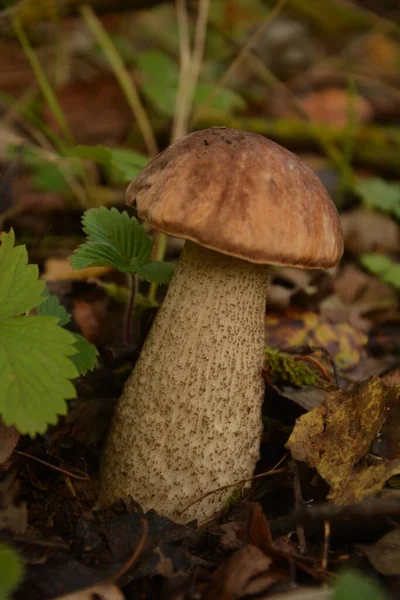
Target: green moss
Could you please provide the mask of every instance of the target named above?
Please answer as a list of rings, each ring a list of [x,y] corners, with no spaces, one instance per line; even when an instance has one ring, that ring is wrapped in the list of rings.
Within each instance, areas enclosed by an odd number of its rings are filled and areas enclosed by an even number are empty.
[[[240,488],[234,488],[232,492],[225,502],[225,506],[227,510],[228,509],[232,507],[238,503],[241,500],[242,496],[242,489]]]
[[[288,383],[299,388],[308,385],[316,385],[319,379],[319,374],[301,362],[290,356],[279,351],[266,346],[265,351],[266,364],[270,378],[276,381]]]

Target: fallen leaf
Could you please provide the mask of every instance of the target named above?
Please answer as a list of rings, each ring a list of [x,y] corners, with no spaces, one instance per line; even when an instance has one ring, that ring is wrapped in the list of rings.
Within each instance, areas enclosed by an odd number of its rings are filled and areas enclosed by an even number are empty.
[[[365,457],[385,422],[389,420],[391,414],[397,414],[395,408],[400,399],[400,386],[389,387],[376,376],[364,382],[351,386],[345,390],[328,393],[324,402],[308,413],[299,418],[289,439],[287,445],[295,459],[303,461],[314,467],[330,486],[329,500],[337,504],[345,504],[359,501],[368,495],[377,494],[389,477],[400,472],[400,456],[373,464],[367,461]]]
[[[117,587],[111,584],[100,584],[77,591],[66,595],[58,596],[53,600],[92,600],[96,599],[101,600],[124,600],[125,597]]]
[[[363,272],[354,265],[347,265],[341,272],[336,279],[334,283],[334,288],[336,293],[342,302],[347,306],[351,305],[352,309],[356,309],[359,314],[364,314],[376,310],[388,309],[397,305],[397,294],[393,288],[376,277]]]
[[[375,544],[367,545],[365,544],[357,546],[362,550],[376,570],[383,575],[389,576],[400,575],[400,528],[396,528],[389,532],[378,540]]]
[[[352,96],[347,89],[338,87],[328,87],[321,89],[312,91],[298,101],[303,109],[312,120],[318,123],[324,123],[345,128],[349,121],[349,112],[353,109],[356,122],[365,123],[371,120],[374,114],[374,110],[369,101],[360,95]]]
[[[49,258],[45,261],[44,270],[42,277],[45,281],[79,280],[86,280],[92,278],[100,277],[105,274],[113,270],[108,267],[89,267],[79,270],[74,270],[70,264],[68,259]]]
[[[341,215],[341,222],[344,238],[345,250],[352,254],[358,255],[362,253],[377,252],[395,252],[399,249],[400,243],[400,228],[389,216],[374,212],[362,209],[358,209]]]
[[[295,349],[305,345],[314,348],[325,349],[340,369],[345,370],[350,369],[357,365],[363,355],[367,339],[364,333],[357,329],[348,322],[333,322],[325,315],[310,311],[302,311],[298,309],[291,308],[283,313],[267,313],[265,321],[266,329],[266,344],[272,348],[283,350]]]
[[[0,466],[4,465],[8,461],[17,445],[20,438],[20,434],[15,427],[5,425],[0,418]]]
[[[285,581],[289,581],[290,577],[288,573],[280,569],[272,569],[273,560],[267,556],[257,547],[250,544],[235,552],[226,562],[226,563],[215,572],[212,577],[212,583],[204,596],[208,600],[234,600],[267,592],[270,587],[278,582]]]

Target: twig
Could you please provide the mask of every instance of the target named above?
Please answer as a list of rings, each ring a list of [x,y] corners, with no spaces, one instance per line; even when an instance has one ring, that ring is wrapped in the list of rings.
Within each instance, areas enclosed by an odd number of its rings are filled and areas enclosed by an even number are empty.
[[[317,367],[323,376],[328,382],[332,383],[332,379],[327,371],[323,365],[315,358],[311,356],[303,355],[294,358],[295,361],[307,361],[311,363]]]
[[[202,111],[209,106],[212,101],[223,87],[231,78],[242,64],[249,52],[264,33],[274,19],[279,15],[287,1],[288,0],[279,0],[275,6],[271,11],[268,16],[257,29],[230,65],[223,76],[216,85],[213,90],[196,112],[196,114],[191,124],[194,125],[201,117]]]
[[[241,480],[237,482],[220,487],[207,492],[193,501],[181,510],[178,514],[180,516],[185,512],[193,505],[199,502],[205,498],[211,495],[230,488],[235,487],[239,487],[247,483],[267,476],[272,475],[278,474],[286,471],[286,468],[278,469],[279,465],[287,458],[288,454],[287,452],[271,470],[254,476],[250,478]]]
[[[323,552],[321,564],[321,568],[324,572],[327,570],[328,564],[328,555],[330,543],[331,528],[330,523],[329,521],[325,521],[324,524],[324,539]]]
[[[297,509],[303,507],[304,503],[301,486],[299,472],[298,462],[292,457],[291,460],[291,469],[294,475],[293,486],[294,491],[295,505]],[[296,526],[296,530],[300,552],[303,555],[307,554],[307,544],[305,534],[304,527],[300,522]]]
[[[56,466],[48,462],[38,458],[30,454],[20,451],[15,450],[14,453],[18,454],[25,457],[29,458],[41,464],[61,473],[67,476],[78,480],[85,481],[90,481],[90,477],[88,475],[82,476],[75,473]]]
[[[152,127],[142,103],[133,79],[125,67],[120,55],[101,22],[95,14],[90,6],[85,5],[80,8],[81,14],[87,26],[103,50],[112,68],[127,101],[137,122],[150,156],[154,157],[158,152],[157,144]]]
[[[106,583],[114,583],[124,575],[134,564],[140,555],[143,550],[147,538],[149,525],[147,519],[142,517],[141,521],[142,525],[142,533],[138,543],[132,555],[126,563],[121,567],[119,571],[110,578]]]
[[[133,313],[135,304],[135,300],[137,292],[137,279],[136,275],[128,274],[129,288],[129,298],[128,303],[126,307],[124,326],[124,338],[126,344],[131,344],[132,328]]]
[[[179,78],[179,83],[174,114],[174,121],[172,129],[171,143],[183,136],[186,132],[184,121],[184,104],[187,103],[187,90],[190,78],[191,60],[191,55],[190,38],[188,13],[186,5],[186,0],[176,0],[176,12],[179,34],[180,67]]]

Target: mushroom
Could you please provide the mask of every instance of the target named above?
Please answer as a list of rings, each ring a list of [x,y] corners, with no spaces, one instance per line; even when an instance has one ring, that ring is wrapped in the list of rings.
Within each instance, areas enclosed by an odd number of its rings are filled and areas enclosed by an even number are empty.
[[[146,510],[153,508],[159,513],[181,522],[206,518],[221,509],[232,492],[229,488],[209,495],[185,509],[188,505],[208,492],[252,477],[258,459],[262,428],[261,409],[263,399],[264,327],[268,264],[308,268],[327,268],[336,264],[342,255],[343,245],[339,218],[335,207],[317,176],[295,155],[260,135],[222,127],[215,127],[190,134],[171,145],[146,166],[127,189],[128,204],[136,203],[139,216],[155,229],[187,240],[165,298],[118,404],[104,452],[100,476],[100,504],[105,505],[130,494]]]

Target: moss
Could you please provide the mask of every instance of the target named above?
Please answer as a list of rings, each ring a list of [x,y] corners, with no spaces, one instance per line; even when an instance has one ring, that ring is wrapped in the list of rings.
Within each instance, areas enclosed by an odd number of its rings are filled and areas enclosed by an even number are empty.
[[[234,488],[232,492],[228,498],[226,499],[225,504],[226,509],[228,509],[232,507],[238,503],[241,500],[242,496],[242,489],[240,488]]]
[[[301,362],[290,356],[279,351],[266,346],[265,351],[266,365],[268,369],[268,375],[274,380],[281,382],[285,382],[300,388],[306,385],[316,385],[319,380],[319,374]]]

